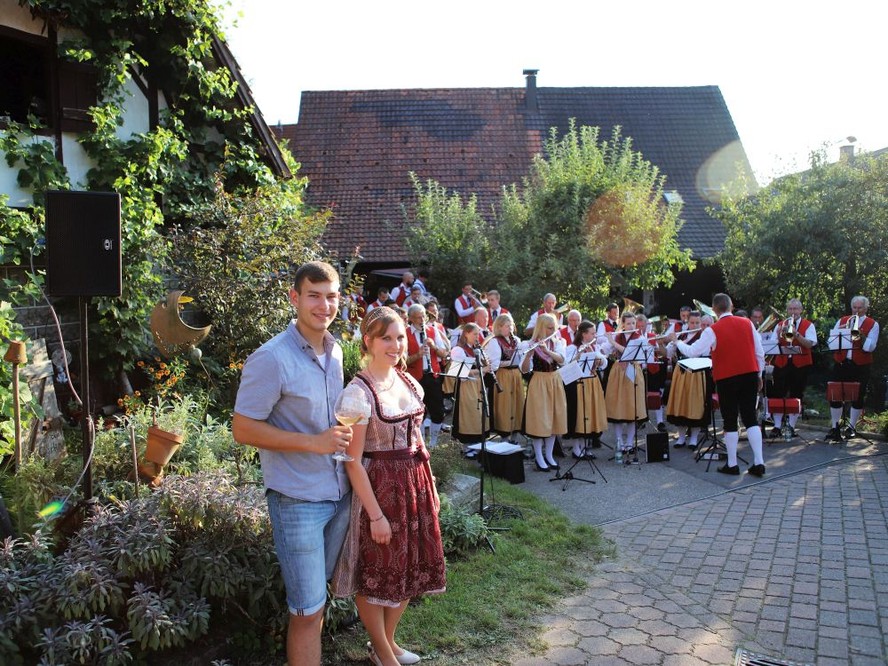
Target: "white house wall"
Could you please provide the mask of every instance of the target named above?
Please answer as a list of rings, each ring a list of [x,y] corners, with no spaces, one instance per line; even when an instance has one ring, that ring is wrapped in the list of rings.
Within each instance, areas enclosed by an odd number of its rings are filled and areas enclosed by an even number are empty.
[[[28,9],[19,6],[18,0],[0,0],[0,24],[14,29],[32,34],[45,36],[44,22],[33,19]]]

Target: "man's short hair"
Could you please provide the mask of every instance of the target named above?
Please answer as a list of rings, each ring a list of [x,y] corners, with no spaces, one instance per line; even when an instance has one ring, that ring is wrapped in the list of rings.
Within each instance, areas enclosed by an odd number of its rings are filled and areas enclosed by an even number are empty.
[[[312,261],[302,264],[297,270],[293,279],[293,287],[296,292],[301,293],[302,284],[306,280],[313,283],[332,282],[339,283],[339,275],[335,268],[328,263],[319,261]]]
[[[412,304],[407,311],[408,318],[411,318],[420,311],[424,316],[426,312],[425,306],[419,304]]]
[[[691,306],[685,305],[683,306],[681,306],[679,312],[691,312],[692,310]]]
[[[712,302],[712,307],[718,314],[730,312],[732,306],[732,302],[730,296],[724,293],[718,293],[714,295]]]
[[[614,309],[616,309],[619,311],[620,308],[618,304],[614,302],[611,302],[606,308],[606,312],[608,312]]]

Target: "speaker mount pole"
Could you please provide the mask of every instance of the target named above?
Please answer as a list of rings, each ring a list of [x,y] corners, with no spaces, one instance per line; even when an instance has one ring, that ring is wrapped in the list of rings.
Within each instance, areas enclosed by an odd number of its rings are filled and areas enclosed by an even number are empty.
[[[94,442],[94,428],[92,422],[92,416],[89,380],[88,318],[88,298],[81,296],[77,298],[80,320],[80,359],[81,379],[82,419],[83,457],[84,464],[83,479],[83,486],[84,500],[88,502],[93,499],[92,466],[91,461]]]

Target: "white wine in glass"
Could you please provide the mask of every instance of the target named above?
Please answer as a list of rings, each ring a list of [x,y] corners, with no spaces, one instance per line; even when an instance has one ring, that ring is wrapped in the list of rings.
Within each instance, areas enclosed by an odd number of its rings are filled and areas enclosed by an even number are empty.
[[[369,422],[371,407],[364,391],[353,384],[349,384],[339,395],[334,408],[334,415],[338,422],[346,426],[350,426]],[[336,452],[332,457],[339,461],[352,461],[354,458],[343,452]]]

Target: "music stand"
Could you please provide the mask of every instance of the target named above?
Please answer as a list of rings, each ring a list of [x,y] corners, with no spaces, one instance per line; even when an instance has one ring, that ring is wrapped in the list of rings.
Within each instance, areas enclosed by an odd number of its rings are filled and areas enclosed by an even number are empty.
[[[577,389],[582,391],[584,442],[583,455],[572,464],[563,474],[558,470],[555,476],[548,481],[564,481],[561,491],[566,491],[570,481],[575,480],[593,484],[597,482],[593,479],[588,479],[576,476],[572,473],[575,467],[584,461],[590,466],[593,476],[597,472],[607,484],[607,480],[595,462],[591,454],[587,453],[590,448],[588,430],[589,417],[586,410],[586,388],[583,380],[587,378],[598,379],[591,367],[594,363],[594,358],[591,353],[578,362],[582,375],[579,380],[574,380],[577,384]],[[577,400],[581,400],[578,395]]]
[[[784,356],[788,358],[802,353],[802,347],[790,345],[780,346],[778,337],[774,337],[766,342],[763,341],[764,356]],[[801,398],[787,398],[782,396],[768,399],[766,394],[766,401],[765,406],[767,412],[773,416],[774,412],[787,416],[787,401]],[[784,440],[788,442],[791,441],[791,436],[788,436],[789,431],[784,433]],[[767,439],[769,447],[773,440],[764,436],[765,430],[763,427],[763,440]],[[772,411],[772,405],[778,405],[778,411]],[[806,443],[812,443],[808,440],[799,436]],[[788,427],[788,416],[785,425]],[[775,365],[774,372],[778,371]],[[801,414],[801,406],[798,413]],[[771,402],[773,401],[783,401],[781,402]]]
[[[485,464],[490,464],[490,459],[487,450],[487,431],[485,427],[490,423],[490,407],[487,388],[485,384],[483,370],[480,356],[481,352],[480,348],[475,350],[475,356],[474,360],[479,370],[479,402],[481,409],[481,468],[479,502],[479,513],[485,520],[490,521],[501,518],[522,518],[521,511],[515,508],[496,504],[495,495],[494,474],[485,475]],[[485,477],[489,475],[491,504],[486,506],[484,496]],[[508,531],[509,527],[488,527],[488,529],[499,531]],[[486,539],[491,552],[496,552],[491,540]]]
[[[843,382],[828,382],[827,389],[827,399],[831,402],[842,402],[842,414],[838,423],[833,424],[838,433],[838,443],[844,443],[848,438],[842,436],[842,430],[850,426],[849,418],[846,414],[846,403],[855,401],[859,398],[860,382]],[[831,330],[828,339],[828,347],[831,352],[846,352],[853,349],[853,342],[850,329],[837,328]],[[864,435],[856,433],[861,438],[872,444],[871,440]],[[828,435],[825,442],[837,441]],[[833,393],[829,394],[832,388]]]
[[[638,363],[654,363],[654,348],[650,345],[648,337],[639,337],[628,341],[618,362]],[[635,424],[633,439],[632,460],[625,463],[640,465],[638,454],[639,447],[646,453],[646,449],[638,446],[638,419],[634,418]],[[638,410],[638,383],[641,370],[633,367],[633,388],[634,406],[633,417],[637,416]],[[645,418],[647,418],[647,412],[645,408]]]

